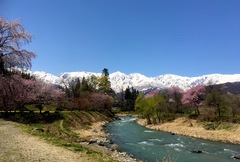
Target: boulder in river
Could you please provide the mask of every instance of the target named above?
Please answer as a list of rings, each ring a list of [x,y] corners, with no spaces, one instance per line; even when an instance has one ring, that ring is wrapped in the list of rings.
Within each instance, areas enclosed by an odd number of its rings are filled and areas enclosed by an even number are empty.
[[[234,158],[240,160],[240,154],[236,155],[235,154]]]
[[[198,153],[198,154],[203,152],[200,150],[194,150],[190,152],[194,153]]]

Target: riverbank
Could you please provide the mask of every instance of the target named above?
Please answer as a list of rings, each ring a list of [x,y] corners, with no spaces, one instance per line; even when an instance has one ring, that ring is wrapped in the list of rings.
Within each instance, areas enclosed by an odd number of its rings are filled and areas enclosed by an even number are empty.
[[[191,119],[184,117],[180,117],[171,122],[167,122],[167,123],[152,125],[154,124],[147,125],[147,123],[146,119],[138,119],[137,122],[139,124],[153,130],[157,130],[185,136],[203,139],[220,142],[235,144],[240,144],[240,135],[239,137],[240,131],[240,124],[232,124],[231,129],[229,130],[222,129],[218,130],[206,130],[203,125],[203,123],[200,123],[193,119]]]
[[[63,116],[63,120],[54,124],[47,126],[50,134],[54,134],[55,136],[63,138],[68,141],[72,142],[90,150],[89,152],[95,152],[96,154],[100,154],[104,158],[99,161],[136,161],[132,156],[127,154],[128,153],[121,152],[120,148],[110,140],[108,139],[108,135],[104,129],[105,125],[115,119],[112,114],[106,114],[95,111],[74,111],[72,112],[61,112]],[[56,130],[56,124],[60,129]],[[46,129],[46,124],[45,127]]]
[[[33,136],[25,132],[21,128],[23,127],[22,124],[14,123],[16,122],[7,121],[0,119],[0,161],[6,161],[10,162],[23,161],[33,162],[37,161],[46,162],[50,161],[55,162],[59,161],[64,162],[69,162],[70,158],[72,162],[87,161],[93,161],[97,157],[95,156],[88,155],[83,152],[77,152],[69,150],[63,147],[59,147],[51,144],[45,140],[36,136]]]
[[[52,122],[41,121],[36,123],[23,124],[0,119],[0,132],[1,130],[0,136],[2,140],[0,140],[0,161],[68,161],[72,156],[71,161],[136,161],[132,156],[122,152],[118,146],[108,139],[108,135],[104,130],[105,124],[115,119],[112,115],[106,115],[102,113],[94,111],[62,111],[64,112],[59,112],[60,120],[58,119]],[[40,154],[35,154],[31,151],[32,149]],[[48,156],[53,151],[52,156]]]
[[[95,151],[103,153],[105,155],[109,156],[114,159],[114,160],[123,162],[127,161],[129,162],[133,162],[137,161],[133,156],[126,153],[127,152],[122,152],[118,145],[114,144],[108,137],[109,137],[109,135],[104,129],[106,124],[110,122],[108,121],[102,121],[98,122],[95,122],[90,125],[88,129],[81,129],[75,130],[75,131],[84,142],[81,142],[81,145]]]

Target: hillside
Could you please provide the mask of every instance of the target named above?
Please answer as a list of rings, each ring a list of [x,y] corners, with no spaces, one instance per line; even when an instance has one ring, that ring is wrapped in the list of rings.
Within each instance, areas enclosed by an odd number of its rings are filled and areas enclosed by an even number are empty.
[[[222,84],[214,85],[215,88],[220,89],[222,89],[220,90],[224,93],[229,93],[233,94],[237,95],[235,94],[240,94],[240,82],[235,82],[233,83],[226,83]]]

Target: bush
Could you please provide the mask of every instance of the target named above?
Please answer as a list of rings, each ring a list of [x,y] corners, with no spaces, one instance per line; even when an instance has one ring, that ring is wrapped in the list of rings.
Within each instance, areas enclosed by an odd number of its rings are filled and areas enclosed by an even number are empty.
[[[22,112],[24,113],[16,112],[18,113],[12,112],[2,112],[0,115],[0,117],[5,119],[8,120],[23,123],[27,124],[34,123],[51,123],[57,120],[59,120],[63,118],[63,117],[59,112],[51,113],[48,111],[44,112],[43,114],[35,113],[31,111],[29,112]]]

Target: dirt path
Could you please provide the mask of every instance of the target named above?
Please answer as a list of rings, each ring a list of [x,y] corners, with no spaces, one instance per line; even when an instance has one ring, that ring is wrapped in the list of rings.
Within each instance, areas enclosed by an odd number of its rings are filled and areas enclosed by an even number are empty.
[[[0,119],[0,161],[3,162],[16,162],[14,161],[21,162],[33,162],[39,161],[44,162],[42,161],[51,162],[72,162],[79,161],[77,162],[86,161],[91,161],[93,160],[89,160],[85,153],[76,153],[66,149],[60,147],[54,146],[39,138],[34,136],[29,135],[22,131],[22,130],[18,125],[17,123],[6,121]]]

